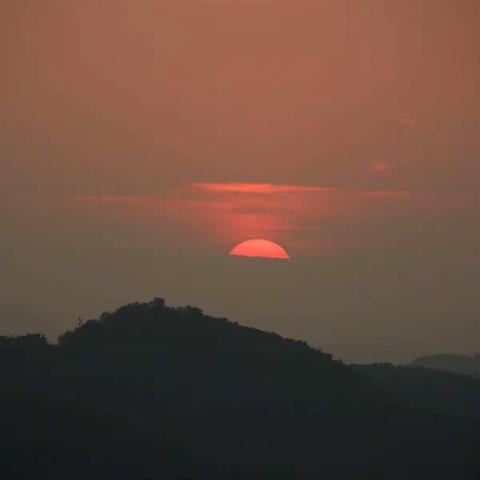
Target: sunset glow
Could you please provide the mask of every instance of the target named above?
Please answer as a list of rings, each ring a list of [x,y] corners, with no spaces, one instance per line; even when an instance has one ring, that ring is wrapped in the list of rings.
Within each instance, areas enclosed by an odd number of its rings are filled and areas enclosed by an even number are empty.
[[[289,259],[290,257],[284,248],[272,241],[264,239],[252,239],[243,242],[234,247],[230,252],[231,256],[256,257],[282,259]]]
[[[480,1],[472,0],[296,0],[81,0],[0,0],[1,64],[0,195],[0,325],[6,334],[44,331],[51,340],[70,328],[72,314],[87,319],[108,307],[158,294],[177,303],[188,302],[252,325],[264,326],[329,348],[349,363],[375,361],[408,364],[414,357],[437,351],[479,352],[478,283],[480,276],[480,160],[480,61]],[[265,249],[253,241],[271,242]]]
[[[265,183],[194,183],[192,187],[210,192],[225,193],[259,193],[263,194],[276,193],[301,193],[316,192],[329,191],[332,189],[323,187],[296,185],[289,185]]]

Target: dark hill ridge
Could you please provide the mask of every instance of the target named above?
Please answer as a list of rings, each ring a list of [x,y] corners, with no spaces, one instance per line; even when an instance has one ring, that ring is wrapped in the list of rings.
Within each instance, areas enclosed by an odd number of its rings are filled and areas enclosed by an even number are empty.
[[[416,400],[410,389],[416,388],[407,371],[398,374],[364,371],[334,361],[330,355],[311,348],[307,344],[206,315],[194,307],[170,308],[160,298],[148,303],[129,305],[85,323],[60,337],[58,345],[49,345],[41,334],[0,340],[0,433],[14,455],[12,461],[0,463],[0,477],[35,458],[36,477],[65,478],[65,467],[78,463],[89,466],[79,478],[117,478],[120,470],[123,478],[168,479],[318,479],[444,479],[471,480],[480,478],[480,461],[477,457],[480,440],[480,420],[457,415],[454,408],[446,416],[443,410]],[[35,424],[48,418],[59,427],[66,410],[69,426],[51,439],[45,427],[39,437]],[[44,467],[42,454],[46,450],[50,459],[60,456],[64,463],[57,477]],[[99,425],[98,436],[108,442],[109,424],[114,430],[115,442],[102,454],[102,441],[94,440],[97,418]],[[465,383],[462,395],[467,395],[471,386]],[[25,424],[34,425],[25,436]],[[123,458],[115,462],[116,450]]]
[[[435,354],[437,355],[424,356],[417,359],[412,362],[411,365],[417,367],[424,367],[437,370],[447,371],[459,374],[472,376],[480,378],[480,353],[472,356],[457,354]]]
[[[59,338],[60,349],[66,352],[75,352],[83,369],[91,363],[92,373],[118,378],[140,379],[144,386],[161,382],[170,397],[175,397],[175,408],[229,407],[304,408],[321,411],[389,409],[401,406],[402,402],[388,391],[339,362],[333,360],[331,355],[311,348],[304,342],[285,339],[278,335],[239,325],[225,319],[204,315],[200,309],[188,306],[177,308],[167,307],[161,298],[149,303],[127,305],[112,313],[104,313],[99,320],[91,320]]]
[[[358,371],[368,376],[378,383],[406,398],[414,405],[436,412],[461,416],[480,418],[480,379],[464,375],[460,375],[446,371],[434,370],[423,367],[403,366],[397,366],[386,364],[358,365],[352,366]]]
[[[205,478],[200,473],[211,475],[214,471],[193,459],[183,447],[163,436],[153,429],[139,428],[108,412],[97,412],[77,402],[63,402],[49,396],[12,392],[2,387],[0,391],[0,441],[2,446],[0,456],[0,478],[5,479],[59,478],[78,479],[92,478],[117,480],[126,478],[139,480],[151,478],[145,471],[154,472],[160,478]]]

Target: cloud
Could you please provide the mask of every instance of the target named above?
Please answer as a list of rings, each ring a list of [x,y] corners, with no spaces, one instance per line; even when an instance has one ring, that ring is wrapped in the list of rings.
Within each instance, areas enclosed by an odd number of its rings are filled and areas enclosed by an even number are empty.
[[[193,188],[208,192],[223,193],[249,193],[264,194],[287,193],[315,193],[332,191],[332,188],[311,186],[262,183],[191,183]]]
[[[379,172],[379,173],[388,171],[392,169],[392,167],[386,163],[384,162],[376,162],[372,164],[371,163],[370,169],[371,167],[371,171],[375,172]]]
[[[390,199],[412,199],[412,194],[407,191],[369,191],[367,192],[360,192],[357,194],[361,197],[367,198]]]
[[[89,217],[100,228],[128,228],[154,236],[161,243],[174,245],[179,248],[203,248],[227,251],[232,245],[250,238],[266,238],[295,249],[296,253],[307,251],[323,252],[349,248],[367,243],[362,240],[368,233],[386,219],[393,219],[411,212],[411,201],[418,199],[407,191],[363,191],[313,186],[290,185],[267,183],[196,183],[176,187],[155,195],[115,195],[107,194],[75,196],[50,200],[50,207],[59,208],[71,217]]]

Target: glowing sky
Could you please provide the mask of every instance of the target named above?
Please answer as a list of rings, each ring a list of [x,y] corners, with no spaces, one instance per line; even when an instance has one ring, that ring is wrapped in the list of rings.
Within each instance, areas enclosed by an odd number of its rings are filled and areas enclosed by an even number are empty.
[[[472,352],[479,349],[478,285],[480,278],[479,180],[480,176],[480,3],[475,0],[366,0],[359,2],[348,0],[84,0],[75,3],[56,0],[3,0],[0,9],[0,334],[42,330],[53,336],[72,326],[78,316],[88,317],[127,302],[164,296],[170,304],[192,304],[250,325],[301,338],[350,360],[409,360],[412,356],[440,351]],[[284,246],[292,258],[289,262],[239,263],[227,255],[234,245],[248,238],[267,238]]]

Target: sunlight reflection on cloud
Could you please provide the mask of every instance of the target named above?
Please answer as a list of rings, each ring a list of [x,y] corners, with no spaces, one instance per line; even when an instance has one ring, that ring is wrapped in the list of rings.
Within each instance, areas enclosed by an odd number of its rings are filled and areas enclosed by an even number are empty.
[[[76,197],[76,201],[90,206],[101,205],[106,215],[111,210],[115,219],[123,215],[125,219],[147,228],[164,232],[173,243],[176,238],[194,238],[196,243],[212,247],[216,245],[227,246],[247,238],[261,237],[270,238],[288,245],[295,245],[299,250],[318,251],[337,249],[342,245],[358,243],[368,228],[368,223],[380,218],[397,215],[407,210],[413,197],[408,191],[353,191],[313,186],[289,185],[279,185],[267,183],[195,183],[173,189],[169,193],[156,196],[125,196],[105,195]],[[348,234],[348,224],[353,231]],[[339,238],[338,231],[343,236],[347,238]]]

